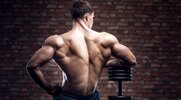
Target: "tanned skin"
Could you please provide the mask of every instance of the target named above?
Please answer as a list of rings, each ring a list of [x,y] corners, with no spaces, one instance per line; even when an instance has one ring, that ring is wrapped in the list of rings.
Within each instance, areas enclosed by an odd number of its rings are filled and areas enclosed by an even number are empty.
[[[116,37],[108,33],[104,32],[97,32],[92,30],[93,21],[94,13],[86,13],[83,18],[79,19],[73,20],[73,25],[72,29],[68,32],[60,35],[54,35],[47,38],[40,49],[36,51],[36,52],[29,61],[27,65],[27,70],[32,79],[42,88],[47,91],[51,95],[55,95],[62,90],[71,93],[84,96],[88,95],[94,92],[97,86],[98,81],[101,75],[102,70],[106,67],[110,67],[119,66],[120,64],[124,64],[129,66],[136,65],[136,59],[132,52],[131,52],[129,48],[124,45],[120,44]],[[43,65],[48,63],[52,59],[56,60],[55,61],[63,71],[63,75],[62,86],[57,85],[53,86],[47,82],[40,68],[44,66]],[[112,60],[109,60],[112,56],[116,57]]]

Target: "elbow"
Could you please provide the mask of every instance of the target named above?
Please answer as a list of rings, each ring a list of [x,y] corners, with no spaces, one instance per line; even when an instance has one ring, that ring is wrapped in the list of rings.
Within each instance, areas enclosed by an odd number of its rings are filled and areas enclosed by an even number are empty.
[[[34,68],[28,64],[27,63],[26,69],[28,72]]]
[[[131,62],[131,66],[135,66],[137,63],[137,61],[135,60]]]
[[[125,66],[127,66],[131,67],[136,65],[137,63],[135,60],[133,61],[134,60],[130,61],[126,63],[125,62]]]
[[[131,67],[132,66],[135,66],[137,63],[135,56],[130,62]]]
[[[128,66],[135,66],[137,64],[136,57],[134,56],[130,57],[128,57],[130,58],[125,60],[125,64]]]
[[[34,67],[28,64],[27,63],[26,70],[29,74],[34,68]]]
[[[27,66],[26,64],[26,69],[29,74],[32,70],[33,70],[37,68],[36,64],[34,64],[30,62],[28,62]]]

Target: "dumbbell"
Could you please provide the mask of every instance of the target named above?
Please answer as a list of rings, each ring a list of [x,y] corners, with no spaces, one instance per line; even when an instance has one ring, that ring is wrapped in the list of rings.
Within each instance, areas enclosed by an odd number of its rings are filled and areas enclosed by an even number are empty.
[[[109,80],[114,81],[118,81],[118,96],[108,96],[108,99],[111,100],[132,100],[133,97],[131,96],[123,96],[122,91],[122,82],[125,81],[130,81],[132,77],[132,67],[122,66],[120,67],[113,67],[109,68],[108,72],[108,76]]]

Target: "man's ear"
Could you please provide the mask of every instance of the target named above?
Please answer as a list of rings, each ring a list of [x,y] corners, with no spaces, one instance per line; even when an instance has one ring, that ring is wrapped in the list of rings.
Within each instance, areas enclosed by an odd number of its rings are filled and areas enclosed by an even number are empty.
[[[88,21],[89,19],[90,14],[88,13],[87,12],[84,16],[85,20]]]

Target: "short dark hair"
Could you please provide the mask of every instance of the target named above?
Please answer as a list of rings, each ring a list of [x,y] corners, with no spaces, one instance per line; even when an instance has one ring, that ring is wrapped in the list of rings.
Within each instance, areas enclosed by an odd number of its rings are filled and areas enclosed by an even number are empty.
[[[74,19],[81,18],[87,13],[92,13],[94,11],[90,4],[86,1],[80,0],[74,0],[71,11],[72,18]]]

